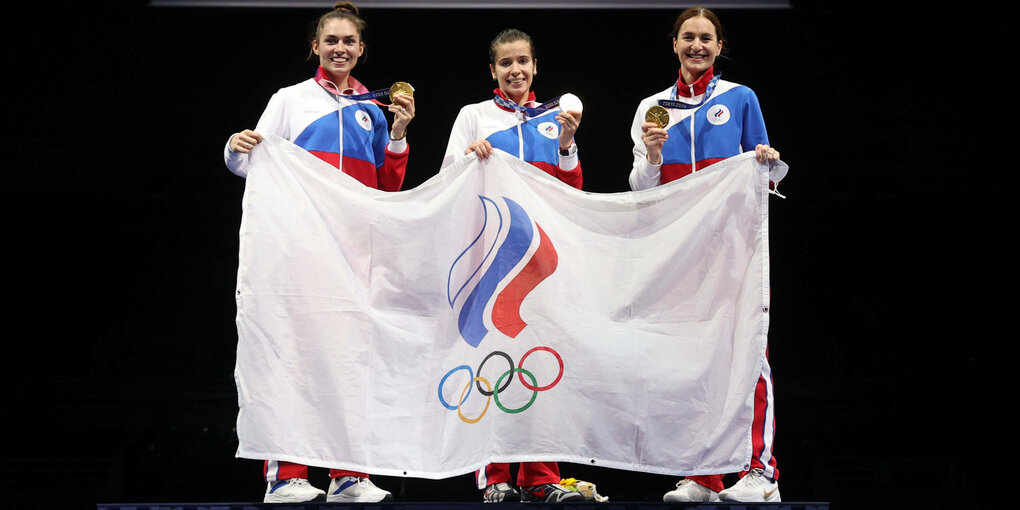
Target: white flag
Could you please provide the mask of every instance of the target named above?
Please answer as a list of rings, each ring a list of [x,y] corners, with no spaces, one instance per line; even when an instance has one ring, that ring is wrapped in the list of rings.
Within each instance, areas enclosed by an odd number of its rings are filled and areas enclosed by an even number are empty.
[[[253,152],[243,204],[237,296],[238,353],[235,375],[239,394],[238,457],[280,460],[387,475],[441,478],[472,472],[491,462],[560,461],[675,475],[728,473],[742,470],[750,458],[753,390],[764,358],[768,325],[767,170],[749,153],[718,163],[683,179],[643,192],[595,194],[574,189],[530,165],[498,152],[485,162],[468,155],[413,190],[391,193],[369,188],[281,138],[269,137]]]

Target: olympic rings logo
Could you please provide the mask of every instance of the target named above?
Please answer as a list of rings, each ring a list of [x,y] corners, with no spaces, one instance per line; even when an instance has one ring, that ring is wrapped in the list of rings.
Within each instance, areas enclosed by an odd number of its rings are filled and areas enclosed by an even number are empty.
[[[546,391],[557,385],[560,381],[564,372],[564,365],[562,357],[550,347],[540,346],[533,348],[525,353],[515,368],[512,358],[507,353],[500,351],[493,351],[482,360],[476,371],[472,371],[471,367],[467,365],[460,365],[447,372],[440,381],[438,387],[438,397],[442,405],[452,411],[457,411],[459,418],[466,423],[473,424],[481,420],[488,410],[493,401],[500,410],[510,414],[514,414],[522,412],[529,408],[535,401],[539,392]],[[535,351],[545,351],[551,353],[557,360],[559,367],[559,372],[552,382],[543,386],[538,386],[537,378],[529,371],[523,368],[525,360]],[[512,382],[514,373],[518,373],[518,379],[525,388],[533,392],[529,401],[520,407],[516,408],[508,408],[500,401],[499,394],[507,389]],[[458,404],[454,405],[447,402],[443,395],[443,387],[452,374],[462,370],[467,371],[469,376],[467,384],[461,392]],[[510,368],[497,379],[495,385],[491,384],[489,380],[480,376],[483,367],[488,360],[495,356],[503,357],[508,363]],[[487,398],[485,405],[478,417],[470,418],[463,414],[462,407],[473,391],[473,387],[477,387],[478,391]],[[530,379],[530,383],[524,380],[526,375]]]

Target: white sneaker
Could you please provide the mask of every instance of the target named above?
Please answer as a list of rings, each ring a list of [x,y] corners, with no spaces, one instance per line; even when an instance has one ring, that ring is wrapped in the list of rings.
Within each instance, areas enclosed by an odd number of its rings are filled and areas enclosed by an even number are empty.
[[[341,476],[333,479],[330,484],[326,502],[361,503],[372,503],[393,500],[392,494],[375,486],[368,478],[351,476]]]
[[[292,478],[266,484],[267,488],[263,502],[268,503],[295,503],[310,502],[324,499],[325,493],[324,491],[313,486],[304,478]]]
[[[755,468],[750,471],[731,487],[724,490],[719,493],[719,497],[721,501],[737,502],[777,502],[781,501],[780,493],[778,487],[778,483],[767,478],[763,474],[760,468]]]
[[[663,502],[718,502],[720,499],[718,493],[690,479],[686,478],[676,484],[677,489],[667,492],[663,497]]]

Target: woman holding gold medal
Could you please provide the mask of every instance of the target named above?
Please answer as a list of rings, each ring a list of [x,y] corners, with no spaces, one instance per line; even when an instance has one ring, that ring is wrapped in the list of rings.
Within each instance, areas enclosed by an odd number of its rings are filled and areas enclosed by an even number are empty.
[[[313,78],[282,89],[272,96],[254,131],[246,130],[231,136],[225,149],[225,162],[231,171],[243,177],[247,175],[249,153],[262,141],[264,135],[273,134],[289,140],[368,186],[387,191],[398,191],[403,183],[409,149],[405,138],[407,127],[415,114],[413,88],[400,81],[389,90],[370,91],[350,74],[364,53],[365,45],[362,39],[365,23],[358,15],[358,8],[352,2],[338,2],[333,10],[320,16],[309,56],[318,56],[319,67]],[[375,486],[365,473],[331,469],[329,494],[307,483],[308,466],[269,459],[263,468],[267,486],[264,502],[278,503],[316,501],[324,498],[330,502],[377,502],[393,499],[390,493]],[[386,107],[394,116],[392,129],[388,129],[386,119],[375,98],[389,94],[392,103]]]
[[[786,170],[777,150],[770,147],[763,119],[756,95],[748,87],[723,80],[714,71],[715,60],[723,50],[721,27],[715,14],[704,8],[694,7],[683,12],[676,20],[673,31],[673,48],[680,61],[679,80],[667,89],[643,100],[639,105],[631,130],[634,147],[634,162],[629,181],[633,190],[645,189],[672,181],[716,162],[753,149],[759,162],[773,164],[774,181],[778,182]]]
[[[721,80],[713,65],[725,46],[721,25],[715,14],[706,8],[693,7],[680,14],[673,26],[673,50],[679,56],[680,68],[678,80],[667,89],[643,100],[638,107],[632,126],[634,164],[628,180],[633,190],[646,189],[678,179],[712,164],[746,151],[755,150],[757,161],[771,165],[771,181],[778,182],[789,168],[779,160],[779,152],[770,146],[757,97],[749,87]],[[766,356],[755,390],[752,429],[752,462],[736,484],[724,490],[723,475],[690,476],[680,481],[675,489],[663,495],[666,502],[757,501],[780,501],[777,479],[779,472],[772,451],[774,424],[771,370]]]
[[[582,188],[582,172],[573,138],[579,125],[582,114],[581,101],[571,94],[562,95],[557,103],[539,104],[531,87],[537,69],[532,40],[526,33],[509,28],[498,34],[490,43],[489,51],[491,76],[498,84],[492,99],[462,107],[455,121],[442,166],[446,166],[470,153],[484,160],[491,156],[494,150],[500,150],[535,166],[573,187]],[[483,498],[485,502],[535,501],[551,502],[584,501],[586,496],[561,486],[558,462],[521,462],[518,470],[516,489],[512,483],[509,463],[492,463],[476,473],[477,488],[484,489]]]
[[[398,191],[402,185],[409,151],[405,136],[407,127],[416,114],[413,90],[407,83],[399,82],[388,90],[370,91],[350,74],[366,50],[361,36],[366,24],[358,15],[358,8],[352,2],[338,2],[334,10],[326,13],[319,20],[309,56],[316,55],[320,64],[314,77],[292,86],[281,89],[271,98],[254,131],[245,130],[230,137],[225,152],[225,161],[231,171],[241,176],[247,175],[248,153],[268,134],[274,134],[291,141],[368,186],[387,191]],[[387,121],[379,106],[385,106],[394,116],[392,129],[387,129]],[[393,104],[383,105],[374,99],[388,94]]]

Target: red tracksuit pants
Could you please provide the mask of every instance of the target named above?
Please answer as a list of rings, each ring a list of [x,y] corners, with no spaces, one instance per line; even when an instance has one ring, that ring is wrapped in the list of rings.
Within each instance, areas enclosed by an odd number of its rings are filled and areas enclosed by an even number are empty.
[[[264,462],[264,477],[266,481],[271,483],[276,481],[294,478],[308,478],[308,467],[305,465],[282,461],[267,461]],[[329,474],[330,478],[336,478],[344,476],[349,476],[368,477],[369,475],[364,473],[334,469],[330,469]]]
[[[519,467],[516,485],[525,487],[551,483],[559,483],[561,480],[557,462],[522,462]],[[482,470],[476,471],[476,479],[479,489],[483,489],[489,485],[503,482],[511,483],[510,463],[491,463]]]

